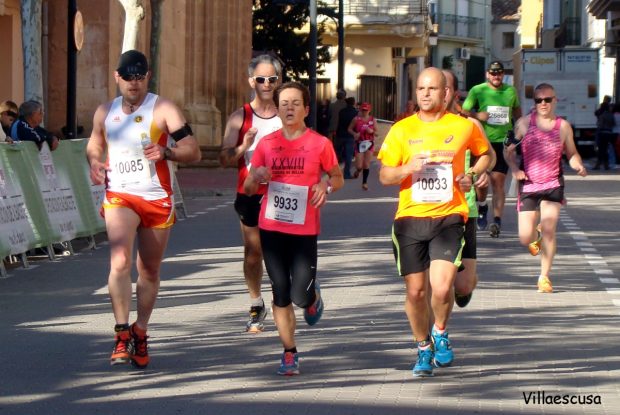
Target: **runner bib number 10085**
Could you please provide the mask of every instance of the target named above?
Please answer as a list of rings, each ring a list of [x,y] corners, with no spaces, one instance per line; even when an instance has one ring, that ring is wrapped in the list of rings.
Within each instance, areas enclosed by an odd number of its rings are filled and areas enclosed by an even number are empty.
[[[278,182],[269,182],[268,197],[265,218],[287,223],[302,225],[305,223],[306,210],[308,195],[308,186],[304,186],[289,184]]]
[[[453,175],[452,164],[425,164],[421,172],[413,175],[412,194],[412,201],[419,203],[443,203],[451,201],[453,197]]]
[[[142,146],[125,148],[114,151],[110,156],[112,171],[118,179],[121,186],[150,182],[151,178],[150,163],[144,154]]]

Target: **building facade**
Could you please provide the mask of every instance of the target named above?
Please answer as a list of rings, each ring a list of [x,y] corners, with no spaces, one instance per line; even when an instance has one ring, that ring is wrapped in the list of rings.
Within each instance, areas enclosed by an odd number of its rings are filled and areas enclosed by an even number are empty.
[[[413,87],[418,73],[426,66],[429,41],[429,35],[432,31],[426,0],[344,0],[344,20],[345,70],[344,89],[359,100],[368,101],[373,104],[373,113],[379,118],[391,119],[404,108],[407,100],[415,96]],[[332,62],[326,66],[324,82],[329,83],[327,98],[335,95],[338,69],[337,56],[338,35],[336,22],[328,21],[326,31],[323,37],[323,43],[331,45],[330,52],[334,58]],[[337,10],[339,4],[339,0],[323,0],[327,5]]]
[[[203,148],[220,147],[222,138],[222,128],[228,115],[248,98],[247,65],[252,55],[252,9],[246,0],[177,0],[163,2],[158,93],[175,102],[183,110]],[[79,7],[83,16],[85,40],[78,58],[77,83],[77,123],[85,128],[82,136],[88,136],[92,127],[92,117],[97,106],[118,95],[113,75],[121,52],[124,22],[124,11],[119,1],[79,0]],[[42,0],[42,73],[46,113],[45,126],[60,136],[66,117],[67,61],[67,14],[68,1],[56,0]],[[0,67],[0,100],[11,99],[19,104],[30,97],[24,97],[24,72],[22,50],[21,19],[19,0],[0,0],[0,46],[5,62]],[[137,48],[149,56],[150,40],[150,2],[144,1],[145,17],[140,23]]]

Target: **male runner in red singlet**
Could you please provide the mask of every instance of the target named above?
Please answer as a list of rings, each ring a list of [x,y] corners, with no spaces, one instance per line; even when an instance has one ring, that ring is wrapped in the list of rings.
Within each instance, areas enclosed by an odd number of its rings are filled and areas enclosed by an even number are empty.
[[[262,137],[280,129],[282,124],[273,101],[274,90],[280,83],[282,66],[277,59],[269,55],[260,55],[253,59],[248,66],[249,82],[254,94],[253,100],[231,114],[226,126],[219,162],[224,166],[237,164],[239,171],[237,187],[237,195],[234,206],[239,218],[244,247],[243,271],[251,302],[249,319],[246,324],[246,331],[253,333],[261,332],[264,328],[264,321],[267,311],[261,293],[261,285],[263,274],[262,260],[263,260],[258,227],[258,221],[260,209],[260,202],[266,190],[266,186],[261,186],[255,195],[250,196],[245,193],[243,185],[251,165],[250,161],[254,150]]]
[[[96,184],[106,184],[106,194],[102,209],[110,245],[111,265],[108,284],[115,321],[115,344],[111,359],[111,365],[130,363],[142,369],[148,365],[147,330],[160,285],[160,266],[175,217],[172,196],[172,161],[188,163],[200,161],[200,148],[180,109],[172,102],[146,91],[150,74],[146,57],[140,52],[132,49],[122,54],[118,67],[114,75],[121,95],[110,102],[99,106],[94,115],[93,128],[86,151],[90,167],[91,180]],[[132,253],[137,234],[138,245],[137,264],[138,275],[136,292],[137,302],[137,320],[129,326],[129,316],[132,294]]]

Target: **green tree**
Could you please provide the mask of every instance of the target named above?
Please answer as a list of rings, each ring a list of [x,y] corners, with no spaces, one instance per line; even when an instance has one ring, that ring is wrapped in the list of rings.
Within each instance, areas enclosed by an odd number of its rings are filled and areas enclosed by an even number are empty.
[[[299,30],[309,23],[309,9],[307,3],[296,1],[288,0],[291,4],[285,4],[287,0],[253,0],[253,50],[260,52],[273,52],[284,62],[284,79],[299,79],[308,73],[310,59],[309,52],[309,33],[299,33]],[[318,11],[320,20],[318,26],[317,74],[324,73],[323,65],[331,61],[328,46],[321,46],[321,37],[325,30],[324,24],[326,15],[334,12],[319,3]]]

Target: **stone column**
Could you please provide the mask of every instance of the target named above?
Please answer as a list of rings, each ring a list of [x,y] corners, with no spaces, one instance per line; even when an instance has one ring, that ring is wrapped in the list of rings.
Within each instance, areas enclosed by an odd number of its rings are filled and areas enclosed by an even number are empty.
[[[248,90],[246,69],[251,57],[252,10],[251,5],[245,0],[213,1],[205,0],[187,1],[186,85],[185,89],[186,105],[185,110],[201,146],[206,147],[220,147],[225,121],[232,111],[241,106],[244,100],[244,92]]]
[[[222,126],[220,112],[216,106],[212,86],[217,74],[210,64],[214,36],[211,35],[211,10],[215,2],[200,0],[186,2],[186,19],[187,25],[186,32],[185,103],[185,112],[201,147],[211,147],[221,145]]]

